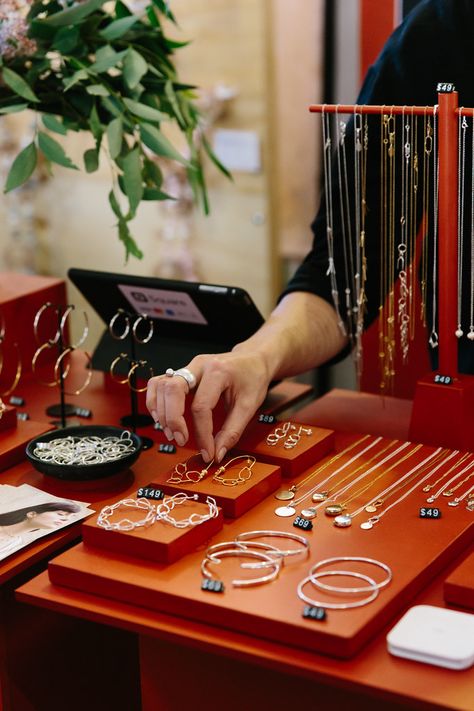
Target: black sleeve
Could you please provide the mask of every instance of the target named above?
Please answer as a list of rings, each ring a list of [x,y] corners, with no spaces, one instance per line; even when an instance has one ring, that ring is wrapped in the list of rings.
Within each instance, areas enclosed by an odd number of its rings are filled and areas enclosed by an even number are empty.
[[[474,104],[473,78],[474,62],[469,48],[474,26],[474,4],[467,0],[425,0],[412,12],[390,37],[378,59],[368,72],[357,100],[357,104],[401,105],[434,105],[437,101],[436,86],[439,81],[453,82],[460,93],[466,107]],[[381,190],[381,148],[380,117],[368,117],[368,133],[365,242],[367,263],[366,304],[363,325],[365,329],[377,316],[381,299],[381,283],[380,276],[382,243],[380,229],[382,195]],[[311,292],[334,304],[330,280],[327,273],[329,260],[326,230],[326,202],[323,197],[319,211],[312,225],[313,246],[280,297],[295,291]],[[332,187],[334,255],[339,306],[343,318],[346,318],[346,287],[344,258],[347,264],[347,249],[345,256],[343,246],[343,227],[340,209],[341,196],[337,178],[337,160],[334,156],[332,163],[333,182]],[[355,192],[354,177],[354,150],[347,152],[348,195],[352,202]],[[352,116],[346,126],[346,146],[354,146],[354,120]],[[395,175],[396,189],[400,189],[400,171]],[[421,219],[421,208],[416,218]],[[354,329],[349,322],[348,330]]]

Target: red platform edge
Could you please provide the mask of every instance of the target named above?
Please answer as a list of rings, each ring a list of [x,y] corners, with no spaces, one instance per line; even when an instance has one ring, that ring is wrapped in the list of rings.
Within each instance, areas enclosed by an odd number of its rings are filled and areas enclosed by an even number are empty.
[[[473,553],[459,565],[444,582],[443,590],[445,602],[474,610],[474,553]]]

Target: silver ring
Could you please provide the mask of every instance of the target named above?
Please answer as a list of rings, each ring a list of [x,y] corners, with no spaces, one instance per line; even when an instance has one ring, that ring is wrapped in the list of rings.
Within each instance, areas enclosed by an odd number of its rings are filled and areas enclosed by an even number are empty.
[[[178,376],[184,379],[188,385],[190,390],[196,387],[197,381],[195,376],[190,370],[186,368],[182,368],[175,370],[169,368],[165,371],[165,375],[168,377]]]

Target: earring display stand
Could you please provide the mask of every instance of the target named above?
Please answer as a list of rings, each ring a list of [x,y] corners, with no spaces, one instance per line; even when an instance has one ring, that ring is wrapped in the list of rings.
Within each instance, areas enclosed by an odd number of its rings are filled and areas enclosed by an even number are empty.
[[[217,518],[211,518],[199,525],[180,529],[159,520],[147,528],[137,528],[131,531],[124,531],[106,530],[97,525],[97,517],[92,517],[85,522],[82,527],[82,536],[86,545],[102,548],[121,554],[135,556],[157,563],[170,564],[204,544],[223,528],[223,513],[220,509]],[[179,513],[175,510],[178,520],[183,519],[194,513],[200,515],[206,515],[209,510],[207,504],[194,501],[188,501],[183,505],[179,507]],[[129,511],[126,517],[133,520],[133,511]]]
[[[438,132],[439,174],[438,197],[438,296],[437,301],[438,323],[438,368],[420,379],[416,387],[409,435],[411,440],[453,448],[473,450],[474,444],[474,377],[458,373],[458,342],[455,334],[457,326],[458,280],[457,270],[458,260],[458,216],[455,207],[458,202],[458,116],[472,116],[473,110],[458,108],[458,95],[452,84],[439,84],[438,89]],[[434,107],[408,106],[359,106],[311,105],[309,111],[317,113],[346,113],[403,115],[422,116],[434,111]]]

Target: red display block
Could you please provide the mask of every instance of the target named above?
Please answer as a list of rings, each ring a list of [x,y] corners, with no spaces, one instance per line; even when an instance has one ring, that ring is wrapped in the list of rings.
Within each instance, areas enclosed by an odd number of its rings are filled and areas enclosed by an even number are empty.
[[[11,384],[18,360],[18,349],[21,358],[22,370],[25,374],[31,372],[31,362],[38,345],[33,335],[33,324],[35,316],[40,307],[47,302],[64,305],[67,299],[64,281],[56,278],[16,273],[1,273],[0,278],[0,313],[4,320],[5,326],[5,339],[3,345],[4,367],[0,376],[0,385],[7,387]],[[58,325],[54,318],[54,313],[52,309],[48,309],[41,320],[39,337],[45,340],[52,337]],[[40,368],[44,364],[55,361],[58,356],[56,348],[50,348],[42,354]]]
[[[418,381],[416,388],[409,433],[409,437],[411,441],[469,451],[474,451],[474,377],[467,375],[458,375],[452,378],[447,383],[444,375],[432,372]]]
[[[28,442],[38,436],[53,429],[53,426],[47,423],[29,420],[19,422],[17,427],[8,429],[0,433],[0,471],[7,469],[24,460],[25,460],[25,449]]]
[[[284,423],[280,422],[270,425],[254,421],[249,425],[238,443],[239,452],[252,453],[261,461],[280,466],[284,477],[295,477],[317,462],[334,449],[334,431],[291,421],[296,426],[296,430],[290,430],[289,434],[297,432],[300,426],[311,431],[309,435],[303,432],[297,445],[290,449],[284,447],[284,437],[275,445],[267,444],[266,439],[268,435],[274,432],[276,427],[281,427]]]
[[[6,430],[17,427],[17,413],[16,408],[5,404],[5,409],[2,414],[0,418],[0,432],[4,432]]]
[[[474,609],[474,552],[468,558],[463,561],[444,582],[444,598],[448,603],[471,609]]]
[[[246,481],[234,486],[227,486],[213,480],[214,467],[211,467],[206,477],[194,484],[174,484],[167,481],[171,476],[173,469],[159,475],[155,475],[152,484],[169,494],[174,494],[182,490],[188,493],[195,493],[199,494],[199,500],[204,501],[207,496],[212,496],[223,510],[225,518],[237,518],[263,500],[271,493],[279,488],[281,481],[281,470],[279,466],[271,465],[256,461],[251,470],[251,477]],[[232,476],[236,470],[232,468],[226,476]],[[206,465],[202,464],[200,468]]]
[[[129,531],[106,530],[97,524],[97,517],[93,517],[82,523],[82,534],[84,542],[90,546],[103,548],[133,557],[137,557],[160,563],[170,564],[204,544],[223,527],[223,513],[220,509],[218,516],[208,520],[198,525],[185,528],[177,528],[166,522],[158,521],[146,528],[139,528]],[[208,505],[195,501],[188,501],[173,510],[173,516],[179,521],[194,513],[204,516],[209,510]],[[143,518],[143,511],[127,509],[123,516],[131,520]],[[120,518],[121,514],[119,510],[116,515]]]

